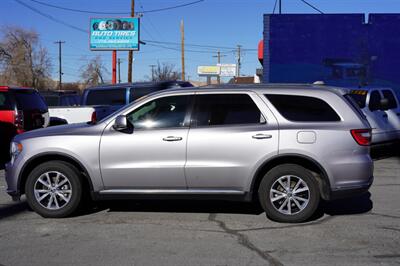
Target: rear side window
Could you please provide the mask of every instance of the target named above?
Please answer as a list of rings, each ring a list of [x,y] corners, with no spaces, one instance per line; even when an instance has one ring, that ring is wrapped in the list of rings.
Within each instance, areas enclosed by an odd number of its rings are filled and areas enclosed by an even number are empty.
[[[209,95],[196,95],[193,119],[192,120],[195,126],[212,126],[223,125],[246,124],[254,124],[265,123],[265,120],[260,111],[248,94],[211,94]]]
[[[126,89],[124,88],[120,88],[122,89],[100,89],[98,90],[94,89],[89,91],[87,97],[86,101],[86,105],[125,105],[126,93]]]
[[[34,90],[18,89],[14,90],[13,89],[14,96],[17,104],[17,108],[20,110],[46,110],[47,106],[45,102],[38,92]]]
[[[78,106],[80,103],[80,95],[62,95],[60,98],[61,105],[64,106]]]
[[[129,101],[130,102],[136,101],[135,100],[140,98],[157,90],[156,88],[152,87],[141,87],[139,88],[130,88],[130,92]]]
[[[370,97],[368,106],[371,111],[379,110],[381,106],[380,100],[381,102],[381,96],[379,92],[377,91],[372,91],[370,95]]]
[[[12,106],[10,99],[9,94],[8,92],[0,92],[0,110],[9,110],[13,109]]]
[[[366,101],[367,91],[359,90],[355,90],[351,91],[351,94],[349,94],[352,98],[358,105],[361,109],[365,108],[366,104]]]
[[[57,96],[51,95],[48,95],[44,96],[44,98],[48,106],[59,106],[59,97]]]
[[[278,110],[280,114],[288,120],[292,121],[301,122],[333,122],[341,120],[337,113],[333,110],[331,106],[324,101],[318,98],[305,96],[285,95],[265,95],[268,99],[274,106]]]
[[[389,90],[384,90],[382,91],[384,98],[388,99],[388,109],[393,109],[397,108],[397,103],[395,97],[391,91]]]

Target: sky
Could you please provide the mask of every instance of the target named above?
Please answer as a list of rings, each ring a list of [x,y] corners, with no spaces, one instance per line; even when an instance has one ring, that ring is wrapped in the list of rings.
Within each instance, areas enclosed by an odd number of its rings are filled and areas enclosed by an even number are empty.
[[[213,65],[217,63],[216,55],[218,49],[204,46],[216,46],[221,47],[221,63],[236,63],[236,45],[241,45],[243,50],[241,73],[245,75],[254,75],[257,68],[261,67],[257,57],[257,43],[262,39],[263,27],[263,14],[271,14],[276,0],[205,0],[198,3],[184,7],[157,12],[144,12],[141,19],[140,38],[144,41],[168,42],[173,44],[148,43],[140,46],[140,51],[134,52],[133,81],[146,80],[151,74],[150,65],[160,63],[169,63],[175,65],[176,70],[181,71],[180,45],[180,21],[184,20],[186,50],[185,57],[186,77],[192,80],[205,80],[197,75],[197,65]],[[0,0],[0,26],[17,26],[38,31],[42,46],[47,48],[53,62],[52,77],[58,81],[58,46],[54,42],[59,40],[66,41],[63,45],[63,82],[70,82],[79,81],[82,67],[92,58],[99,54],[109,71],[106,79],[111,80],[111,69],[112,53],[108,51],[89,51],[88,36],[84,31],[89,29],[89,21],[91,17],[129,16],[131,0],[35,0],[37,1],[72,9],[87,10],[95,12],[126,12],[126,15],[100,14],[91,14],[62,10],[42,5],[32,0]],[[306,0],[325,13],[400,13],[400,0]],[[135,12],[140,12],[186,4],[196,0],[135,0]],[[282,0],[282,13],[318,13],[300,0]],[[121,82],[127,82],[127,66],[128,52],[119,51],[117,56],[121,59]],[[31,8],[41,13],[35,12]]]

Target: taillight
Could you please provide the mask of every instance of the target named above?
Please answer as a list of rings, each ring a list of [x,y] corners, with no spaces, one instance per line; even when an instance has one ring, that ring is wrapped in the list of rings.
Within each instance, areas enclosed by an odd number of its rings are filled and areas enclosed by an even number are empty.
[[[371,141],[371,135],[372,137],[371,130],[372,129],[353,129],[352,131],[351,129],[351,134],[357,143],[362,146],[366,146],[370,145]]]
[[[16,110],[15,112],[15,116],[14,123],[17,129],[17,132],[20,133],[24,132],[24,118],[23,111],[19,110]]]
[[[97,116],[95,111],[94,111],[91,116],[91,123],[94,123],[92,124],[96,123],[97,119]]]

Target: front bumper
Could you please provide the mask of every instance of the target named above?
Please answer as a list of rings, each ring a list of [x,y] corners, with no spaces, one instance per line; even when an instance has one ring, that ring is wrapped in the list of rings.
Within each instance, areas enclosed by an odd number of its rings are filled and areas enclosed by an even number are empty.
[[[18,189],[18,176],[16,172],[16,169],[11,162],[7,162],[5,166],[5,177],[7,185],[7,189],[6,192],[11,196],[14,201],[18,201],[19,200],[21,195],[19,190]]]

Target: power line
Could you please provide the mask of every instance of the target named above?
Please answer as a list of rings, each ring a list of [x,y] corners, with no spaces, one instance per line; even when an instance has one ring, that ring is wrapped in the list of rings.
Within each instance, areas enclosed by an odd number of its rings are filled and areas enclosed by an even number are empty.
[[[130,15],[130,13],[128,12],[115,12],[95,11],[85,10],[69,8],[61,6],[51,4],[40,1],[34,0],[29,0],[32,2],[45,6],[62,10],[73,12],[83,13],[94,14],[105,14],[126,15]],[[206,0],[199,0],[191,2],[174,6],[150,10],[144,10],[139,13],[150,13],[164,11],[188,6],[200,3],[200,2],[204,2]]]
[[[272,14],[274,14],[276,9],[278,0],[275,0],[275,3],[273,9]]]
[[[299,0],[301,1],[312,8],[313,9],[320,13],[320,14],[324,14],[321,10],[317,8],[308,2],[304,0]]]
[[[20,0],[13,0],[15,1],[21,5],[22,5],[31,10],[55,22],[63,25],[76,30],[82,32],[86,34],[89,32],[85,30],[70,24],[56,18],[55,18],[52,16],[42,12],[39,10],[25,3]]]

